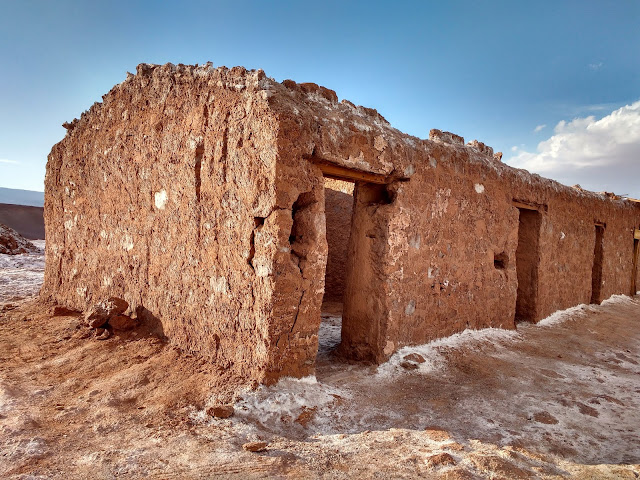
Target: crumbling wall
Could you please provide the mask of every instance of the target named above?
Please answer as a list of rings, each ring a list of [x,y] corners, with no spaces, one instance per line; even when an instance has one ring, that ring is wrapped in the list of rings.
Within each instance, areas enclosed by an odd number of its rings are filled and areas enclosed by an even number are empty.
[[[168,337],[175,345],[216,361],[223,368],[232,368],[249,379],[262,380],[269,361],[269,336],[274,284],[269,254],[265,256],[266,244],[278,235],[272,231],[275,222],[276,122],[268,108],[263,84],[266,80],[262,71],[168,65],[162,66],[139,65],[137,73],[115,87],[77,121],[67,124],[68,136],[53,148],[47,165],[45,214],[47,242],[45,281],[41,295],[73,308],[85,309],[90,304],[113,295],[126,299],[137,316],[155,324],[159,333]]]
[[[434,130],[427,141],[411,137],[391,127],[377,111],[338,100],[335,92],[314,84],[278,83],[255,70],[144,64],[81,117],[67,125],[68,135],[52,149],[47,166],[45,212],[47,243],[45,281],[41,296],[80,310],[111,295],[125,298],[133,310],[179,347],[203,356],[251,380],[268,383],[286,375],[299,376],[313,374],[329,247],[326,219],[335,213],[335,194],[325,187],[325,176],[355,181],[353,216],[347,242],[342,352],[348,356],[381,362],[403,345],[421,343],[470,328],[515,328],[519,207],[540,212],[538,280],[534,319],[591,299],[595,223],[604,224],[602,298],[631,290],[633,228],[640,224],[639,205],[575,189],[503,165],[488,146],[475,141],[465,146],[462,137]],[[328,276],[332,288],[338,268],[332,258]]]
[[[519,205],[539,211],[540,229],[535,312],[529,320],[538,321],[555,311],[590,301],[596,223],[605,222],[602,282],[602,298],[628,291],[631,274],[631,257],[629,253],[632,225],[638,220],[640,212],[634,204],[587,192],[582,192],[501,164],[489,154],[455,141],[443,140],[436,132],[428,146],[427,153],[409,182],[403,184],[394,201],[396,212],[393,216],[398,227],[389,236],[395,238],[402,251],[389,294],[393,301],[390,307],[387,335],[388,352],[406,344],[421,343],[469,328],[497,327],[514,329],[515,308],[518,291],[516,252],[518,247]]]
[[[296,112],[285,128],[299,143],[280,147],[280,155],[310,161],[332,174],[337,171],[326,163],[340,167],[348,178],[363,178],[357,183],[347,271],[347,291],[343,321],[341,352],[354,357],[382,361],[403,345],[421,343],[471,328],[515,328],[517,289],[516,251],[518,246],[519,205],[540,212],[536,299],[531,321],[537,321],[559,309],[590,301],[594,245],[594,223],[607,222],[604,238],[603,298],[629,290],[631,274],[630,229],[640,216],[637,205],[576,189],[504,165],[490,147],[474,140],[466,145],[460,136],[435,130],[427,141],[410,137],[390,128],[376,112],[334,101],[318,87],[283,82],[288,91],[279,91],[271,105],[277,110]],[[369,190],[371,183],[385,185],[387,200],[373,206],[358,200],[360,185]]]

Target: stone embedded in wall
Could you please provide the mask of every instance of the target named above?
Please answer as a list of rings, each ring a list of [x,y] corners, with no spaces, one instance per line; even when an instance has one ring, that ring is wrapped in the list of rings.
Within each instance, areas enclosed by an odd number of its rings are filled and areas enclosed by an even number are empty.
[[[464,145],[464,139],[463,137],[450,132],[443,131],[436,129],[431,129],[429,133],[429,140],[436,142],[441,142],[450,144],[455,145]]]
[[[467,146],[473,148],[481,153],[491,157],[495,156],[494,155],[494,153],[493,148],[479,141],[474,139],[474,140],[468,143]]]

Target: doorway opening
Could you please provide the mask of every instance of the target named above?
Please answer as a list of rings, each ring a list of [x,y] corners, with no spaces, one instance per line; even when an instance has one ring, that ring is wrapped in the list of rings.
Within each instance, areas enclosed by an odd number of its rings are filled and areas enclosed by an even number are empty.
[[[538,268],[540,256],[540,241],[541,214],[539,211],[525,208],[518,208],[519,212],[518,243],[516,251],[516,267],[518,284],[516,302],[515,322],[535,322],[537,318],[538,272]]]
[[[601,296],[602,284],[603,251],[604,224],[595,224],[595,236],[594,257],[592,271],[592,290],[590,304],[600,304],[602,300]]]
[[[349,240],[351,232],[354,199],[353,194],[355,185],[353,181],[324,177],[325,195],[326,236],[328,249],[327,262],[325,273],[325,287],[321,312],[321,324],[319,332],[318,361],[332,357],[335,350],[341,342],[342,320],[348,262]]]

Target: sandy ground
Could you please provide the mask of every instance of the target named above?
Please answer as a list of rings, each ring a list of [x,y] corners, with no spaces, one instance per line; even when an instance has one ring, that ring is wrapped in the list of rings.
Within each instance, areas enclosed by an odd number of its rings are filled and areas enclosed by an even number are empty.
[[[600,306],[581,306],[556,314],[537,325],[521,325],[516,332],[496,330],[471,331],[419,347],[406,348],[380,367],[343,362],[332,354],[341,332],[339,306],[331,304],[323,316],[316,378],[286,379],[273,387],[250,390],[214,366],[177,350],[142,329],[101,341],[91,337],[77,316],[51,317],[50,306],[39,304],[34,296],[42,279],[42,257],[37,254],[0,261],[0,478],[353,478],[580,478],[640,478],[640,297],[614,297]],[[234,402],[236,415],[228,419],[213,419],[206,408],[221,402]],[[259,440],[269,443],[265,452],[253,453],[242,450],[245,442]],[[404,359],[409,354],[421,354],[423,363]]]

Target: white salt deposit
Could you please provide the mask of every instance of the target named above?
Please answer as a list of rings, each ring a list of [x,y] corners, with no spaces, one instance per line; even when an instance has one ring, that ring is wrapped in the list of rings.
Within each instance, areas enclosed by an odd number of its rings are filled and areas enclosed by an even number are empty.
[[[405,361],[404,357],[413,353],[420,354],[426,361],[417,365],[419,367],[412,372],[431,373],[444,367],[446,363],[443,353],[447,350],[463,347],[477,348],[483,345],[493,345],[511,341],[519,337],[518,331],[490,328],[478,330],[468,329],[460,333],[456,334],[421,345],[401,348],[385,363],[379,366],[377,370],[377,378],[393,378],[400,372],[407,371],[400,365]]]
[[[288,423],[296,419],[306,410],[320,410],[335,402],[339,398],[349,397],[348,393],[343,390],[317,382],[315,375],[300,379],[286,378],[281,379],[276,385],[267,387],[262,386],[254,391],[247,391],[235,404],[236,412],[234,418],[238,421],[249,421],[265,426],[273,427],[283,422]]]
[[[0,302],[14,301],[29,296],[37,294],[43,281],[45,260],[44,249],[44,240],[36,240],[32,241],[39,249],[39,252],[17,255],[8,255],[0,254]]]

